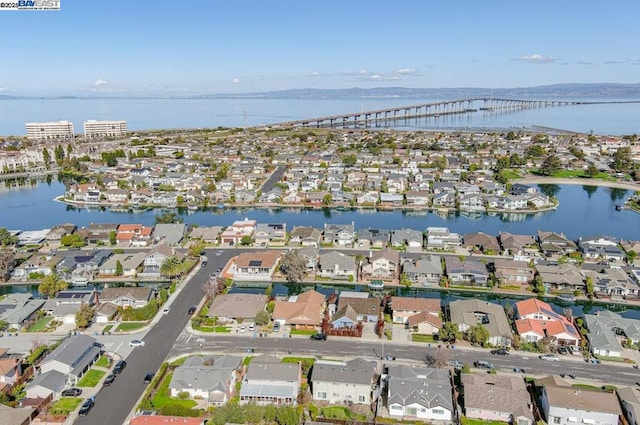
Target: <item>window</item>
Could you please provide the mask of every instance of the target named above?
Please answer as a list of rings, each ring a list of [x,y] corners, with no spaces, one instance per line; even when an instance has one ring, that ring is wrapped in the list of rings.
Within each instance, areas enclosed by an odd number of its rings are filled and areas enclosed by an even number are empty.
[[[320,399],[326,399],[327,397],[327,396],[326,392],[318,392],[317,394],[317,398]]]
[[[518,419],[517,424],[520,425],[528,425],[529,423],[529,421],[525,419]]]
[[[406,407],[405,410],[405,415],[413,416],[417,416],[417,408],[413,407]]]
[[[433,409],[432,412],[435,415],[444,415],[445,413],[444,409]]]
[[[365,403],[366,401],[366,397],[363,395],[359,395],[358,398],[358,402],[361,403]]]
[[[561,418],[559,417],[553,417],[553,423],[556,424],[561,424]]]

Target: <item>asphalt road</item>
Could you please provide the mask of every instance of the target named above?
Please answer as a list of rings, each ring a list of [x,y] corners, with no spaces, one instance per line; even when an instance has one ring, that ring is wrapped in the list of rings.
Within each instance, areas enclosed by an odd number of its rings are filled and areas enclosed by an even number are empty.
[[[202,268],[186,285],[177,297],[172,300],[170,312],[162,317],[159,321],[144,337],[145,346],[135,348],[126,358],[127,366],[110,387],[104,388],[97,394],[95,406],[87,416],[76,418],[75,424],[100,425],[115,425],[123,424],[148,386],[142,382],[147,371],[156,372],[168,354],[190,318],[187,312],[190,307],[199,303],[203,296],[202,285],[209,279],[209,275],[218,268],[222,268],[231,257],[238,254],[233,251],[224,251],[219,255],[215,254],[219,251],[212,250],[207,253],[208,259],[207,267]],[[136,339],[135,335],[129,339]]]

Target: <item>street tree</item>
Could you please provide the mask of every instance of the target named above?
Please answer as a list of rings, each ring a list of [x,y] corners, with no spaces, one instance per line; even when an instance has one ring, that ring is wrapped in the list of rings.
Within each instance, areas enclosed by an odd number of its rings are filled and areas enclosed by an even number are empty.
[[[306,268],[306,263],[303,257],[296,251],[292,250],[286,254],[283,258],[280,268],[281,272],[285,275],[287,282],[292,283],[300,282],[304,279]]]
[[[45,295],[49,298],[54,298],[59,292],[68,288],[68,284],[56,273],[52,273],[52,274],[45,276],[38,287],[38,292],[43,295]]]
[[[454,343],[462,337],[462,333],[461,333],[457,324],[450,322],[445,322],[442,327],[439,333],[439,340],[445,342],[450,343]]]
[[[443,347],[438,347],[427,352],[425,356],[425,363],[431,367],[442,368],[446,367],[447,363],[450,359],[450,350]]]
[[[93,319],[94,317],[94,311],[88,303],[82,303],[81,307],[76,313],[75,319],[76,323],[76,327],[82,329],[87,328]]]
[[[263,326],[269,323],[270,319],[270,316],[268,312],[264,310],[260,310],[257,314],[255,318],[255,324],[258,326]]]

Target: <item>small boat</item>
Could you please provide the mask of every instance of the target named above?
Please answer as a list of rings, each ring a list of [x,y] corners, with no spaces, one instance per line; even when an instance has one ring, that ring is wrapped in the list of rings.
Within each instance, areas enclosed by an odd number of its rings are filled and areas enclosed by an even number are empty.
[[[557,297],[557,298],[562,301],[569,302],[574,302],[576,301],[576,297],[568,294],[562,294]]]
[[[369,289],[384,289],[384,282],[381,280],[371,280],[368,284]]]
[[[615,205],[615,209],[616,211],[620,211],[622,210],[622,206],[620,205]]]

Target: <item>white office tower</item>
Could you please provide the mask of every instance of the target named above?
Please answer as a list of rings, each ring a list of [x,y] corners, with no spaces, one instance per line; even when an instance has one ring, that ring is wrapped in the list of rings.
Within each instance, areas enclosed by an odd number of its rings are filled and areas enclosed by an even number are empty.
[[[127,131],[127,122],[122,120],[114,121],[105,121],[89,120],[84,122],[84,134],[85,138],[106,137],[119,137],[124,135]]]
[[[31,140],[69,139],[74,137],[74,132],[73,123],[65,120],[61,121],[53,122],[34,122],[25,124],[26,128],[27,138]]]

